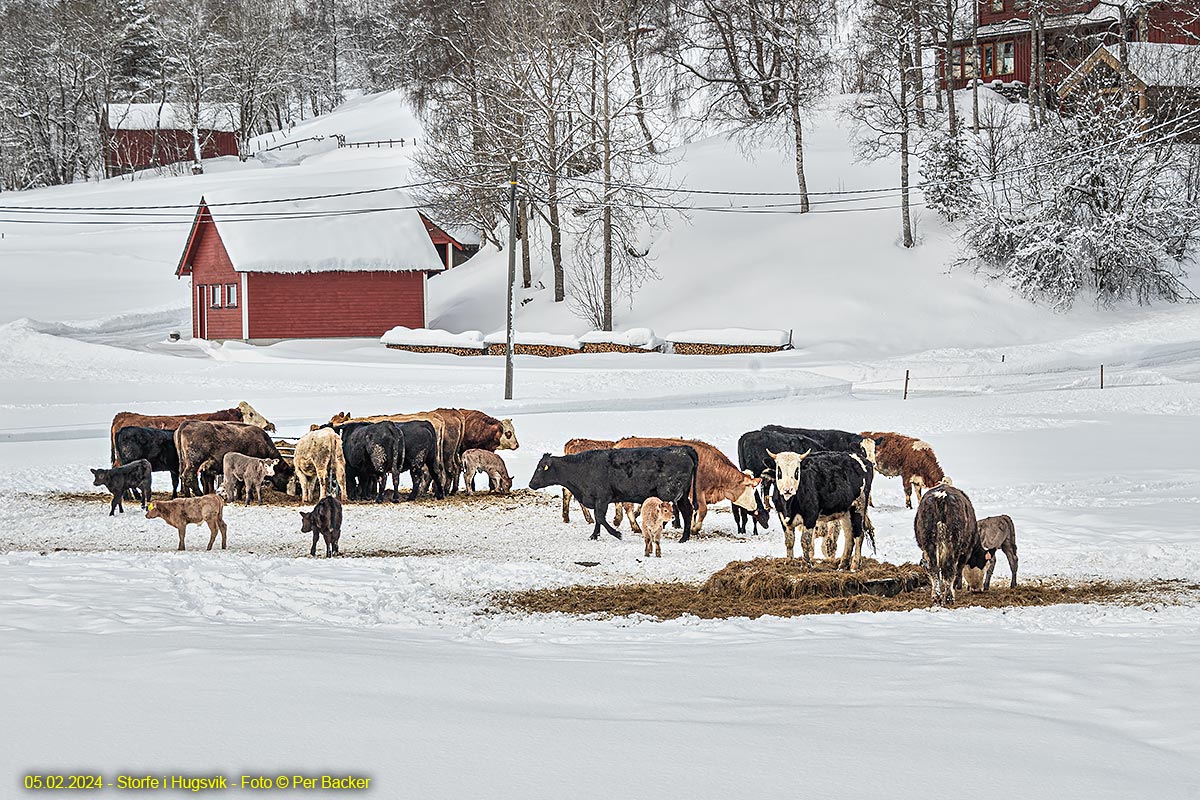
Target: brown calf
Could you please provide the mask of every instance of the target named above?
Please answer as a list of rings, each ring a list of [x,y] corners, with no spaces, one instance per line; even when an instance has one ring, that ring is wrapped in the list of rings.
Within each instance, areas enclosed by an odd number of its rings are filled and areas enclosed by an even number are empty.
[[[206,550],[211,551],[219,531],[222,550],[227,548],[226,524],[223,518],[224,501],[219,495],[212,494],[199,497],[157,501],[149,505],[146,515],[148,519],[161,518],[169,525],[177,529],[179,538],[178,547],[179,552],[185,550],[185,533],[187,525],[206,523],[212,533]]]
[[[968,588],[974,592],[987,591],[990,587],[990,581],[996,565],[996,551],[1001,550],[1006,556],[1011,572],[1010,588],[1015,588],[1017,583],[1018,559],[1014,523],[1007,514],[979,519],[977,523],[982,551],[982,563],[977,551],[963,569],[963,578]]]
[[[474,478],[480,471],[488,475],[490,491],[506,494],[511,491],[512,481],[502,457],[493,452],[480,449],[468,449],[462,453],[462,476],[464,480],[466,494],[471,495],[474,490]]]
[[[664,525],[673,519],[675,512],[673,503],[662,500],[656,497],[650,497],[641,506],[640,514],[642,531],[645,545],[645,556],[650,557],[653,548],[654,557],[661,557],[661,539]]]
[[[879,474],[890,477],[902,476],[907,508],[912,508],[912,492],[915,487],[918,505],[924,492],[939,484],[945,475],[931,446],[922,440],[892,432],[862,432],[863,436],[875,440],[876,470]]]

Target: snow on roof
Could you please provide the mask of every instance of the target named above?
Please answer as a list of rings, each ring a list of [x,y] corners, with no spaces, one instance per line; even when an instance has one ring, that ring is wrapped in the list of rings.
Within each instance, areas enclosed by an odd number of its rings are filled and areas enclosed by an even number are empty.
[[[1200,81],[1200,45],[1145,42],[1128,42],[1126,67],[1132,75],[1148,86],[1169,87],[1196,87]],[[1121,56],[1120,44],[1105,45],[1107,52],[1119,61]]]
[[[1119,21],[1118,11],[1113,5],[1099,2],[1089,12],[1047,16],[1045,23],[1045,29],[1059,29],[1106,23],[1112,24]],[[979,37],[988,37],[1030,30],[1030,20],[1014,18],[1006,21],[978,26]]]
[[[262,181],[206,193],[204,199],[236,271],[283,273],[346,271],[439,271],[445,268],[410,195],[394,191],[254,205],[246,205],[261,200],[319,194],[277,181]]]
[[[107,123],[110,130],[191,130],[193,112],[186,104],[178,103],[118,103],[110,103],[106,105]],[[239,111],[235,103],[208,103],[201,105],[198,129],[233,133],[238,130]]]

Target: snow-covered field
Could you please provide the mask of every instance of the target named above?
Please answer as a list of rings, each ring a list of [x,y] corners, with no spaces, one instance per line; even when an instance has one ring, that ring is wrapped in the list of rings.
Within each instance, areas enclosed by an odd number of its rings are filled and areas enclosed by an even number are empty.
[[[176,553],[174,531],[134,510],[110,519],[103,499],[80,499],[108,454],[108,423],[118,410],[164,413],[224,408],[248,399],[290,437],[342,410],[365,413],[459,405],[513,418],[522,447],[505,455],[519,489],[540,457],[573,436],[691,435],[734,453],[738,435],[767,423],[898,431],[924,437],[981,514],[1009,513],[1017,523],[1022,578],[1195,579],[1200,569],[1200,468],[1195,459],[1200,403],[1200,307],[1050,315],[966,274],[945,275],[943,232],[932,231],[924,254],[896,254],[883,218],[867,218],[857,245],[823,271],[837,275],[855,261],[863,286],[820,280],[819,257],[834,258],[828,240],[777,266],[743,252],[767,277],[715,291],[708,283],[718,263],[761,232],[765,249],[827,235],[793,220],[745,223],[767,229],[732,231],[725,222],[672,232],[676,257],[626,319],[657,331],[739,325],[798,330],[796,351],[759,356],[581,355],[558,359],[517,358],[516,401],[502,402],[502,360],[403,353],[366,340],[287,342],[270,347],[166,341],[167,331],[186,330],[186,286],[171,277],[180,234],[152,226],[81,233],[66,226],[0,238],[0,386],[0,742],[8,797],[26,772],[370,775],[374,797],[759,797],[785,793],[819,797],[1190,798],[1200,796],[1200,613],[1193,594],[1150,606],[1073,606],[726,620],[587,619],[496,612],[495,593],[582,583],[702,578],[732,560],[784,553],[778,524],[761,536],[736,536],[730,514],[715,510],[694,542],[664,541],[662,559],[643,559],[640,538],[590,540],[582,518],[563,525],[556,493],[346,508],[342,559],[310,559],[295,507],[230,507],[228,551],[203,551],[208,535],[192,528],[186,553]],[[201,188],[263,175],[304,188],[404,182],[407,156],[389,151],[308,153],[290,165],[27,193],[25,205],[175,202]],[[491,255],[431,282],[431,299],[446,319],[486,307],[502,261]],[[875,492],[879,558],[905,562],[918,558],[898,479],[880,479]],[[837,131],[814,132],[814,182],[839,180],[833,158]],[[526,330],[579,333],[540,298],[523,310]],[[708,140],[683,167],[728,169],[737,151]],[[360,137],[370,134],[367,99],[346,109]],[[745,172],[748,187],[777,167],[764,155]],[[847,180],[885,182],[886,177],[847,169]],[[900,398],[905,368],[913,375],[909,400]],[[683,268],[701,270],[689,295]],[[771,276],[796,285],[772,294]],[[494,330],[485,319],[455,330]]]

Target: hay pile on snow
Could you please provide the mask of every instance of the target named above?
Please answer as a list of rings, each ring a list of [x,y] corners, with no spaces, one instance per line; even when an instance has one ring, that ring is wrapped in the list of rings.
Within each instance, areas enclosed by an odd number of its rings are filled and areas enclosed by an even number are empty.
[[[807,568],[802,561],[771,558],[758,558],[751,561],[735,561],[713,574],[700,588],[700,593],[714,596],[772,600],[818,596],[825,597],[843,597],[863,594],[888,597],[930,585],[930,580],[926,569],[912,564],[895,565],[863,558],[861,570],[853,572],[835,570],[830,562]]]

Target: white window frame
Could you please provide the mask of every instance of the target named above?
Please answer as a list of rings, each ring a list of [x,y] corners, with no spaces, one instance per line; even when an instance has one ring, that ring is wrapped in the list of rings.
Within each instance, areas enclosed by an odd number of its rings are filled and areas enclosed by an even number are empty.
[[[208,308],[213,309],[219,309],[223,307],[221,303],[221,290],[222,288],[220,284],[208,285]]]
[[[238,285],[235,283],[226,283],[224,286],[224,294],[225,308],[238,308]]]

